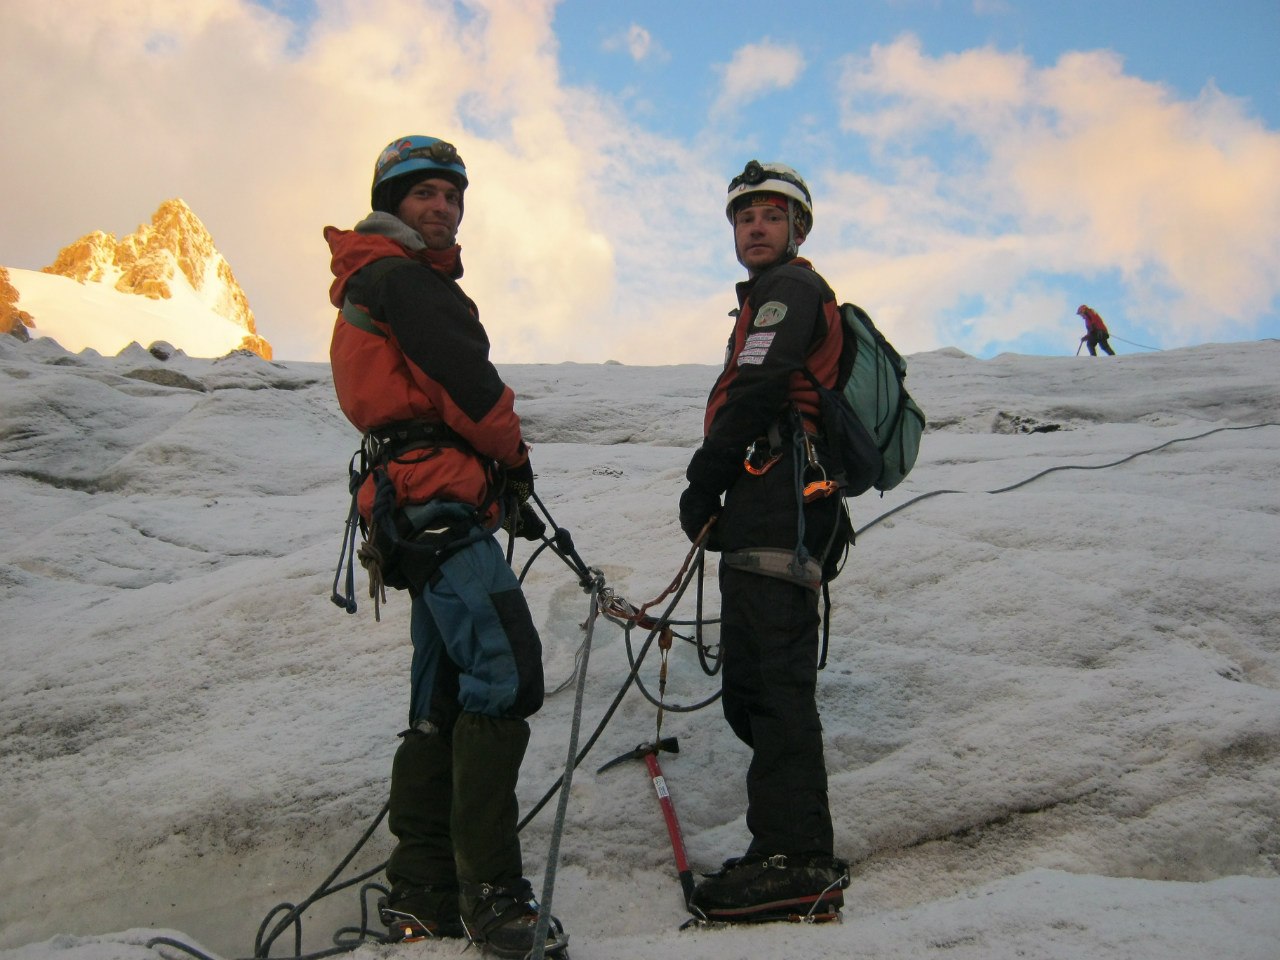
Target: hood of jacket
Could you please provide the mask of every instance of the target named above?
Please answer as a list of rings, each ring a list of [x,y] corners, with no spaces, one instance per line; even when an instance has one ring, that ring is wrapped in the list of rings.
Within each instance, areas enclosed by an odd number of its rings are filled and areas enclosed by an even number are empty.
[[[397,256],[417,261],[444,275],[456,280],[462,276],[461,247],[457,243],[445,250],[428,250],[419,233],[390,213],[379,211],[372,213],[349,231],[330,226],[325,227],[324,234],[331,251],[331,270],[335,278],[330,289],[330,301],[336,307],[342,307],[348,282],[357,271],[375,260]]]

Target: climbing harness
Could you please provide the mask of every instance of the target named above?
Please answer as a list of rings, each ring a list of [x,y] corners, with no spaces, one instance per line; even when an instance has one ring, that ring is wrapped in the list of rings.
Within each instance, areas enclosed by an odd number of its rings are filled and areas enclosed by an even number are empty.
[[[433,458],[445,447],[475,452],[462,436],[441,421],[413,420],[392,423],[367,432],[348,465],[350,502],[331,595],[332,602],[352,615],[357,609],[354,586],[354,564],[357,559],[367,572],[376,621],[380,621],[380,608],[386,601],[386,586],[420,592],[431,576],[449,556],[489,535],[483,520],[494,503],[503,496],[503,474],[495,463],[475,455],[486,471],[488,492],[484,501],[474,508],[459,504],[398,506],[396,490],[388,472],[389,464],[417,464]],[[358,507],[359,494],[370,476],[374,478],[374,495],[369,524],[365,524]],[[344,591],[338,590],[345,571]],[[357,549],[357,541],[362,533],[364,538]]]

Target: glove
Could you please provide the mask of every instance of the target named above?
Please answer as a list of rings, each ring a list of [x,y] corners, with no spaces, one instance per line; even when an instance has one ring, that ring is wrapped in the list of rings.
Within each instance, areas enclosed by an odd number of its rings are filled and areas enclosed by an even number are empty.
[[[512,468],[506,468],[506,488],[509,493],[515,496],[520,505],[524,505],[532,496],[534,488],[534,477],[530,459],[520,466]]]
[[[503,519],[502,528],[513,535],[532,541],[542,540],[546,531],[546,524],[539,516],[532,506],[526,503],[513,504],[514,508],[507,511]]]
[[[690,542],[695,542],[708,520],[719,515],[721,511],[720,495],[695,485],[690,485],[681,495],[679,503],[679,521],[683,531]],[[710,547],[711,536],[709,534],[707,547]]]
[[[711,490],[726,490],[732,487],[743,471],[743,452],[739,449],[709,446],[705,443],[693,454],[686,471],[686,477],[692,487],[697,487],[704,491]]]

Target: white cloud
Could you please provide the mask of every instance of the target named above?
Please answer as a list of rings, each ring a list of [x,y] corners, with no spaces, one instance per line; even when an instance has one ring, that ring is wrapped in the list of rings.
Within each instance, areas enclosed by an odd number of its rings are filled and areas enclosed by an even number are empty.
[[[1166,332],[1165,345],[1202,339],[1229,328],[1246,336],[1280,290],[1280,137],[1211,86],[1190,103],[1130,75],[1112,54],[1077,53],[1042,68],[1022,55],[981,48],[930,58],[910,36],[845,61],[836,98],[843,130],[834,130],[800,81],[807,65],[801,49],[767,40],[741,48],[720,68],[722,84],[706,131],[686,143],[650,133],[624,113],[624,102],[562,82],[550,0],[325,0],[303,27],[245,0],[123,0],[109,5],[47,0],[0,7],[0,88],[6,89],[5,149],[0,155],[0,265],[36,270],[90,229],[130,233],[166,198],[182,196],[205,222],[248,295],[261,331],[282,359],[324,359],[332,323],[323,225],[350,226],[366,212],[372,160],[389,139],[414,131],[455,140],[473,176],[461,235],[467,272],[462,284],[478,303],[498,361],[615,359],[636,363],[719,362],[737,267],[723,216],[724,178],[756,147],[723,136],[722,115],[779,90],[807,97],[797,150],[818,202],[818,224],[806,249],[841,294],[893,319],[909,352],[953,343],[971,351],[1072,325],[1078,278],[1120,277],[1126,286],[1125,312]],[[828,158],[854,155],[840,135],[872,148],[872,164]],[[657,57],[651,37],[636,31],[631,53]]]
[[[711,110],[712,118],[718,118],[723,112],[735,110],[770,92],[791,87],[805,69],[805,62],[802,52],[793,45],[785,45],[766,40],[759,43],[746,45],[737,50],[728,64],[719,68],[722,75],[721,91]]]
[[[648,29],[633,23],[622,33],[609,37],[604,41],[603,48],[608,51],[623,50],[637,63],[647,61],[665,61],[669,59],[669,55],[665,50],[654,38]]]
[[[1119,58],[1106,52],[1064,54],[1052,67],[1035,68],[1025,56],[980,49],[931,59],[910,36],[847,61],[842,82],[844,127],[867,138],[890,173],[891,184],[859,185],[859,209],[873,213],[872,222],[858,222],[863,251],[886,248],[929,261],[929,270],[901,280],[915,297],[936,286],[935,317],[954,311],[964,298],[982,298],[994,313],[1038,286],[1045,274],[1118,275],[1125,285],[1128,317],[1164,331],[1170,344],[1194,342],[1225,328],[1245,329],[1269,311],[1280,291],[1280,136],[1246,113],[1242,105],[1209,85],[1195,101],[1178,101],[1168,89],[1125,74]],[[1017,269],[992,270],[984,248],[1016,250]],[[1060,317],[1050,314],[1024,322],[1053,329]],[[894,201],[877,207],[876,196],[888,187]],[[1062,291],[1063,309],[1074,298]]]
[[[551,31],[552,3],[500,0],[461,4],[432,0],[338,0],[321,6],[302,36],[292,23],[244,0],[197,0],[180,6],[156,1],[84,6],[72,0],[6,7],[0,27],[0,85],[13,92],[5,123],[9,145],[0,159],[0,203],[6,211],[0,263],[32,270],[51,263],[60,248],[88,231],[132,232],[167,197],[183,197],[206,223],[249,298],[261,331],[283,359],[324,359],[334,314],[327,302],[328,252],[320,232],[327,223],[350,227],[366,212],[373,159],[392,138],[415,131],[455,140],[473,179],[462,229],[466,291],[476,300],[500,361],[563,359],[599,360],[644,346],[646,336],[625,326],[649,277],[638,271],[620,284],[616,263],[659,245],[690,263],[702,262],[697,230],[673,231],[672,216],[703,200],[704,180],[685,151],[635,130],[606,101],[561,86]],[[654,362],[717,358],[719,347],[675,338]],[[670,272],[672,297],[707,286],[678,263]]]

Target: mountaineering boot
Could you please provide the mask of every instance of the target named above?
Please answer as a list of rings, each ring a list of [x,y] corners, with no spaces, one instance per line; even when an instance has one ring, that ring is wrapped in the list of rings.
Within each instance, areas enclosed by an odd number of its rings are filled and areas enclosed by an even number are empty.
[[[379,899],[378,906],[381,921],[388,929],[388,941],[395,942],[445,938],[460,938],[466,935],[458,911],[458,889],[451,887],[400,887],[388,896]]]
[[[457,881],[450,830],[453,773],[451,741],[432,725],[424,722],[405,732],[393,762],[389,806],[388,826],[398,842],[388,861],[385,873],[391,886],[389,895],[379,901],[379,912],[392,940],[464,936],[458,912]]]
[[[460,901],[466,934],[473,943],[481,946],[485,952],[504,958],[526,958],[533,949],[536,941],[539,912],[531,886],[526,879],[520,878],[502,885],[462,883]],[[563,953],[567,945],[567,938],[559,921],[551,916],[545,940],[544,955],[553,957]]]
[[[516,786],[529,735],[528,723],[521,719],[493,717],[472,712],[462,712],[453,730],[453,799],[451,828],[460,890],[459,906],[467,937],[498,956],[523,958],[533,949],[538,913],[530,883],[524,878],[521,850],[517,830],[519,814]],[[563,951],[566,939],[558,921],[551,922],[545,951],[549,956]]]
[[[827,920],[837,918],[843,903],[843,890],[850,882],[847,862],[837,858],[824,856],[798,857],[776,855],[771,857],[749,856],[727,860],[720,871],[698,884],[690,900],[690,907],[706,919],[725,922],[756,922],[770,920]]]

